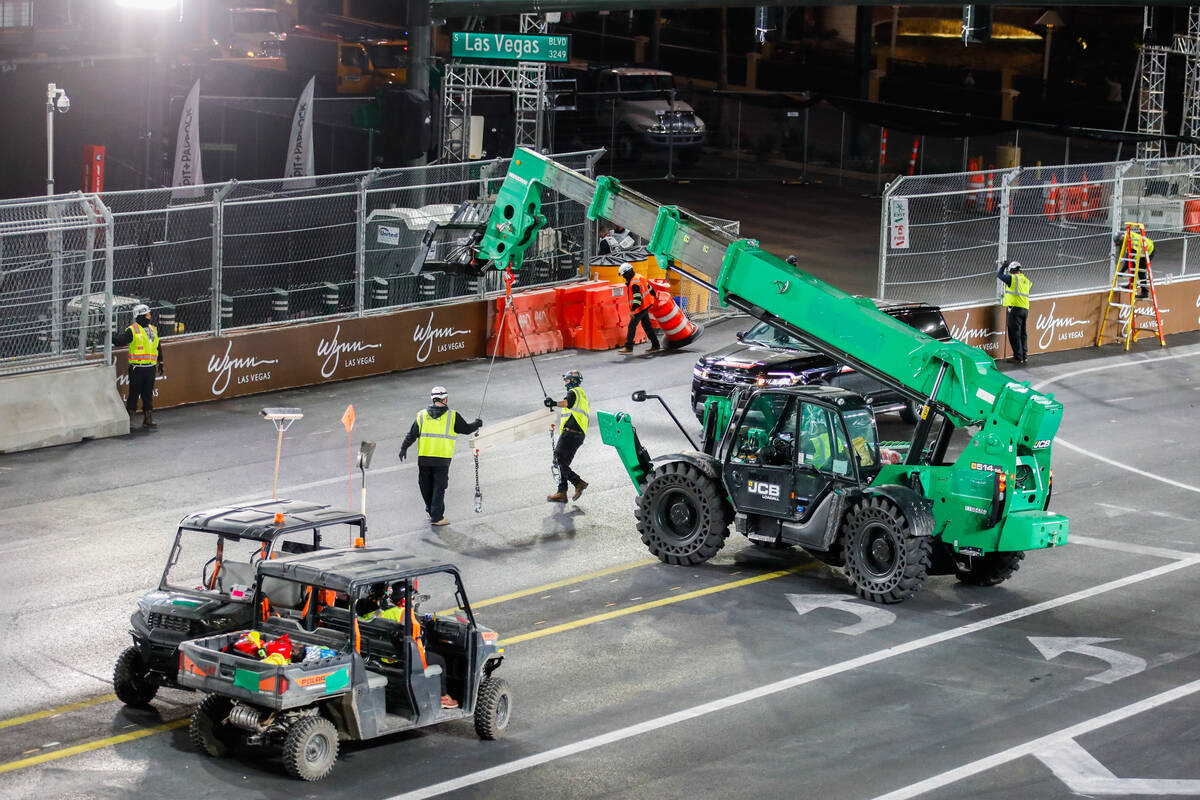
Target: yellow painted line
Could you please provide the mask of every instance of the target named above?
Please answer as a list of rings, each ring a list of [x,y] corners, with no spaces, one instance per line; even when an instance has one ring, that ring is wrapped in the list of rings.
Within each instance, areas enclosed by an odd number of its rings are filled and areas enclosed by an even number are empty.
[[[0,773],[7,772],[111,746],[182,727],[190,723],[190,718],[185,718],[123,734],[93,741],[45,753],[27,758],[0,764]]]
[[[550,583],[471,603],[472,610],[485,607],[582,582],[653,564],[661,563],[657,557],[619,565]],[[439,614],[452,614],[456,609],[450,609],[439,612]]]
[[[766,581],[814,568],[819,565],[809,564],[763,574],[678,595],[648,602],[527,633],[518,635],[499,641],[497,645],[510,645],[577,628],[663,606],[732,589]]]
[[[105,695],[77,702],[4,720],[0,720],[0,729],[18,725],[59,714],[92,706],[115,700],[115,694],[110,693]]]

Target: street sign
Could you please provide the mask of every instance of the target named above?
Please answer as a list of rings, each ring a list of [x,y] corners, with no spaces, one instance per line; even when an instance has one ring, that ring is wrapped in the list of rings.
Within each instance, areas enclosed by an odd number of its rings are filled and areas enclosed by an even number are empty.
[[[472,32],[453,32],[451,55],[455,58],[465,58],[519,61],[564,62],[569,60],[569,36],[557,36]]]

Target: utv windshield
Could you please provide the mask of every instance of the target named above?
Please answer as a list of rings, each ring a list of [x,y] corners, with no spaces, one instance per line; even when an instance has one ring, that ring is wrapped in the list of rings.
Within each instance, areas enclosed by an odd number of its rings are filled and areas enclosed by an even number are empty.
[[[235,596],[242,591],[248,601],[254,580],[255,568],[263,553],[264,543],[226,535],[185,529],[179,531],[170,555],[160,588],[225,596]]]

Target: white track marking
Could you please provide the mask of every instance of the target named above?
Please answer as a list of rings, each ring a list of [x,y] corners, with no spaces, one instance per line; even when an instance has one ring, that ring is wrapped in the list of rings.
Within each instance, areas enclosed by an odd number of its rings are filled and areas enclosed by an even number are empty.
[[[1067,739],[1071,739],[1107,726],[1144,712],[1189,696],[1200,690],[1200,680],[1196,680],[1039,738],[1032,740],[900,789],[878,796],[873,800],[905,800],[936,790],[1026,756],[1035,755]]]
[[[1065,739],[1050,745],[1045,751],[1035,754],[1074,794],[1087,796],[1100,795],[1117,795],[1186,796],[1195,797],[1200,796],[1200,780],[1174,779],[1119,778],[1073,739]]]
[[[1045,387],[1063,380],[1081,375],[1121,368],[1146,365],[1161,361],[1200,356],[1200,349],[1190,351],[1131,361],[1122,361],[1079,369],[1048,378],[1032,387],[1041,392]],[[1056,438],[1055,443],[1073,450],[1081,454],[1110,465],[1184,490],[1200,493],[1200,488],[1151,473],[1087,450],[1061,438]]]
[[[1196,556],[1196,553],[1136,544],[1135,543],[1114,541],[1073,534],[1070,537],[1070,543],[1079,545],[1111,550],[1127,554],[1132,553],[1174,560],[1190,558]]]
[[[677,724],[903,655],[1073,603],[1171,573],[1200,563],[1199,555],[1177,561],[1076,592],[942,632],[892,646],[852,659],[817,669],[637,724],[555,748],[395,796],[388,800],[420,800],[462,789]],[[1198,680],[1186,695],[1200,688]]]

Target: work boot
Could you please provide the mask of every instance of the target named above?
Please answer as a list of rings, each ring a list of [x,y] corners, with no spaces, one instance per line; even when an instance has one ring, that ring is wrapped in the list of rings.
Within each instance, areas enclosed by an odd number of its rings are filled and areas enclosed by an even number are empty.
[[[136,427],[137,417],[137,411],[129,411],[129,418],[130,426],[131,430]]]
[[[648,348],[648,352],[656,352],[661,350],[662,348],[659,343],[654,343]]]
[[[550,502],[560,502],[564,503],[568,500],[565,490],[562,490],[550,495],[546,499]]]
[[[441,699],[441,707],[445,709],[454,709],[459,707],[458,702],[453,699],[450,695],[443,695]]]
[[[431,525],[436,526],[443,526],[451,524],[448,518],[442,517],[444,518],[431,522]]]
[[[573,500],[578,500],[584,490],[588,487],[588,483],[580,478],[579,480],[574,483],[575,490],[572,497]]]
[[[143,426],[149,428],[157,428],[157,423],[153,421],[152,411],[153,410],[147,409],[143,411]]]
[[[618,354],[626,355],[634,353],[632,347],[627,346],[623,346],[618,349]]]

